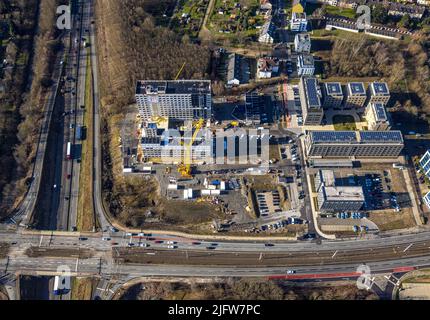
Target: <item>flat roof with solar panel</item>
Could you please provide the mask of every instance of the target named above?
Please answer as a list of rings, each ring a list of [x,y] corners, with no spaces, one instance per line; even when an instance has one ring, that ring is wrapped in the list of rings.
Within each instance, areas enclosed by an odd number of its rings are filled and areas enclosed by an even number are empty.
[[[384,82],[374,82],[370,84],[371,92],[371,93],[374,97],[374,95],[380,96],[381,95],[385,96],[390,94],[388,87],[388,85]]]
[[[375,120],[378,121],[387,121],[388,119],[387,112],[385,111],[385,107],[383,103],[377,102],[376,103],[372,103],[370,106],[372,109],[375,116]]]
[[[365,143],[403,143],[403,139],[402,135],[400,131],[394,130],[396,131],[360,131],[359,134],[359,138],[360,142]]]
[[[361,82],[350,82],[352,83],[348,83],[347,88],[348,86],[348,91],[350,95],[361,95],[365,96],[366,94],[365,88],[363,83]]]
[[[167,81],[159,80],[141,80],[137,81],[136,90],[136,94],[198,94],[211,94],[211,80],[165,80]]]
[[[357,141],[357,136],[355,131],[310,131],[310,135],[311,139],[314,143],[356,143]]]
[[[328,82],[324,84],[326,91],[329,95],[338,96],[343,94],[342,90],[341,85],[339,82]]]
[[[321,107],[321,103],[320,96],[318,92],[318,86],[317,79],[315,78],[305,78],[304,81],[305,82],[306,94],[308,102],[308,107],[311,108],[319,108]]]

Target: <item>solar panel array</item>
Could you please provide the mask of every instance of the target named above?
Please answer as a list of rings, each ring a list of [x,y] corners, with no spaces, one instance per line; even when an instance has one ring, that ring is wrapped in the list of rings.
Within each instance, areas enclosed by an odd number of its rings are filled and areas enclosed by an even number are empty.
[[[321,107],[321,104],[319,96],[317,90],[317,80],[314,78],[306,78],[308,79],[304,79],[306,87],[307,97],[308,97],[309,107],[313,108],[317,108]]]
[[[364,84],[359,82],[352,82],[354,83],[349,83],[349,87],[350,87],[352,93],[355,94],[365,94],[365,91]]]
[[[400,131],[362,131],[360,132],[359,133],[361,142],[375,142],[394,143],[403,142],[403,140],[402,135]]]
[[[341,84],[336,82],[325,83],[327,91],[330,94],[342,94]]]
[[[310,134],[313,141],[314,142],[321,142],[338,143],[353,142],[357,142],[357,139],[355,131],[311,131]]]
[[[374,82],[372,85],[374,89],[375,94],[387,94],[389,93],[388,88],[386,83]]]
[[[381,103],[375,103],[374,105],[374,109],[376,113],[376,117],[378,121],[383,121],[387,120],[387,116],[384,105]]]

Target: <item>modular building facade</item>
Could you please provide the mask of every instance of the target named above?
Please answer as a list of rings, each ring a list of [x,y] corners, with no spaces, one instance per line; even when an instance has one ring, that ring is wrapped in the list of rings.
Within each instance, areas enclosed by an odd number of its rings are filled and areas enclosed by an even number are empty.
[[[140,116],[146,121],[154,117],[168,117],[175,120],[179,120],[183,121],[201,119],[210,119],[212,111],[211,84],[210,80],[191,80],[169,81],[156,81],[151,80],[147,81],[138,81],[137,83],[135,96]]]
[[[351,157],[358,157],[369,158],[374,157],[385,158],[398,157],[404,148],[404,141],[400,131],[309,131],[305,139],[306,151],[308,158],[314,157],[319,158],[330,157],[334,158]]]

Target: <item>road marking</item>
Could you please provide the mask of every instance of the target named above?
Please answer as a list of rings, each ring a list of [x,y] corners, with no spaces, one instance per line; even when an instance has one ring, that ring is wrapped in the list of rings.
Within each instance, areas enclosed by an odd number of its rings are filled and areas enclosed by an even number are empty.
[[[405,252],[412,247],[413,243],[411,244],[402,251]]]
[[[334,258],[338,251],[337,249],[332,256],[332,260]]]

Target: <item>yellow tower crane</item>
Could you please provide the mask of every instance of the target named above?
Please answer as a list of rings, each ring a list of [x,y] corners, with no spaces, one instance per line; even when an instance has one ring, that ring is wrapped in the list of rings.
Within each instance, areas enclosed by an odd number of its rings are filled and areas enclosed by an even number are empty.
[[[194,132],[191,140],[185,147],[185,149],[184,158],[182,162],[178,167],[178,171],[183,177],[187,178],[191,178],[192,176],[191,163],[192,165],[192,146],[205,122],[204,119],[200,118],[193,126],[194,128]]]
[[[186,64],[186,62],[184,62],[181,67],[176,76],[174,80],[177,81],[180,76]]]

